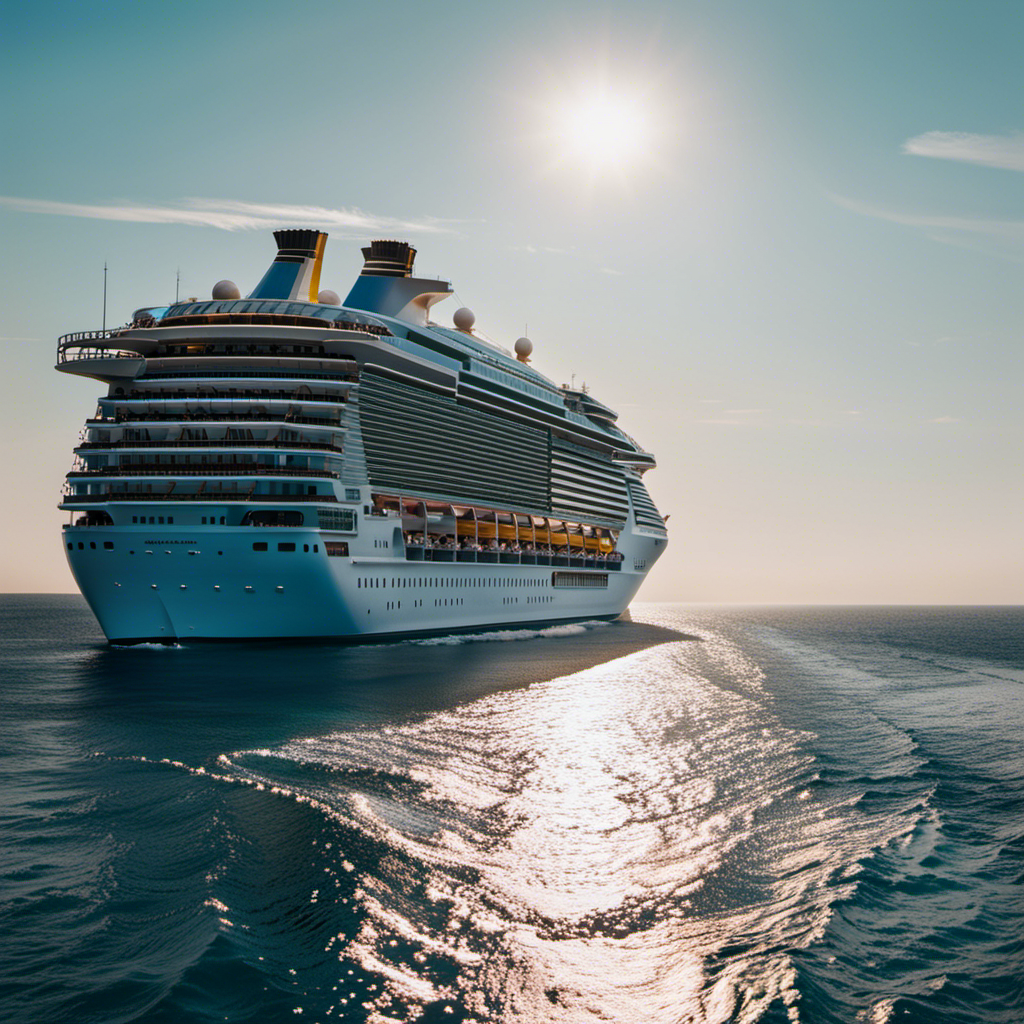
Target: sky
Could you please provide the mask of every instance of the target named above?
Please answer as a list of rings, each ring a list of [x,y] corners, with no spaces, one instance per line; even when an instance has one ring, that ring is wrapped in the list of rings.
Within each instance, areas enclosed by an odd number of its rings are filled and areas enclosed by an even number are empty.
[[[533,365],[558,382],[584,382],[659,461],[644,481],[669,522],[670,547],[640,591],[640,599],[746,603],[1021,603],[1024,599],[1021,334],[1024,321],[1024,3],[1014,2],[756,2],[461,2],[45,2],[5,5],[0,21],[6,96],[0,115],[0,340],[8,354],[2,385],[7,474],[2,500],[2,592],[73,592],[56,507],[73,446],[102,386],[53,371],[57,336],[102,325],[103,265],[108,264],[107,326],[174,297],[178,271],[182,296],[208,297],[215,281],[230,277],[247,293],[274,256],[274,227],[317,226],[330,232],[321,284],[344,295],[361,266],[359,247],[375,237],[405,238],[418,248],[417,273],[452,280],[457,296],[432,311],[440,323],[468,304],[483,335],[508,347],[526,330],[534,344]]]

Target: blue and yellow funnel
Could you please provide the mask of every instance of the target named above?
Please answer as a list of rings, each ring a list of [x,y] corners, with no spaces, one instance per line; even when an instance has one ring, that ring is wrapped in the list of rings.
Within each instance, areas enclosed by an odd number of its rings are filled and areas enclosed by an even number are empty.
[[[289,299],[312,302],[318,302],[320,275],[327,234],[313,229],[284,229],[273,232],[279,251],[273,262],[257,286],[248,297],[258,298]]]

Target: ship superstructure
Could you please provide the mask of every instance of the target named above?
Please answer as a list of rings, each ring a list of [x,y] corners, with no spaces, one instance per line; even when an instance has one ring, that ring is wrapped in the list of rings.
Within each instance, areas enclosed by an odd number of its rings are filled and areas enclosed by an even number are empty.
[[[474,334],[472,313],[459,309],[452,329],[430,322],[429,308],[452,293],[448,282],[413,277],[414,248],[403,242],[377,241],[364,249],[365,266],[345,300],[318,288],[326,234],[311,230],[275,231],[279,252],[258,286],[244,299],[231,282],[218,282],[212,299],[139,309],[124,328],[63,336],[58,343],[58,370],[93,377],[108,386],[75,451],[61,505],[71,516],[63,531],[66,555],[79,586],[111,642],[395,636],[617,617],[622,613],[666,544],[666,528],[640,477],[655,461],[618,427],[616,413],[581,388],[558,387],[528,364],[531,344],[520,338],[514,355]]]

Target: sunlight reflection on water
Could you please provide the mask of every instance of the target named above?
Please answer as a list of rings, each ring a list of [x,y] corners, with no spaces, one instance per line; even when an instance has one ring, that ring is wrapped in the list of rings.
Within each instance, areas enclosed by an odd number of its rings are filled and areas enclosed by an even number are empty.
[[[353,828],[376,835],[395,856],[360,878],[365,924],[347,950],[363,967],[391,978],[394,997],[420,1002],[458,996],[466,1010],[488,1019],[498,1008],[503,1019],[646,1019],[755,1020],[776,997],[793,1004],[793,966],[782,948],[808,943],[826,927],[830,902],[843,894],[839,876],[891,826],[857,832],[855,802],[815,797],[813,758],[800,746],[805,734],[782,726],[762,696],[762,670],[722,635],[706,635],[702,644],[670,643],[523,690],[499,693],[399,726],[294,740],[277,750],[231,754],[233,769],[253,780],[272,781],[274,765],[284,762],[311,770],[316,780],[299,787]],[[458,964],[457,985],[423,987],[426,975],[393,958],[385,937],[395,936]]]

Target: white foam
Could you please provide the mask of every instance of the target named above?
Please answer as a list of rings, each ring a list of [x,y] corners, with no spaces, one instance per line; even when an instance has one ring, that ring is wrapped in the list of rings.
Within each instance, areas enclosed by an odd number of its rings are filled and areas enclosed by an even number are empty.
[[[120,644],[111,641],[110,646],[118,650],[144,651],[155,651],[184,650],[185,646],[179,643],[166,644],[156,643]]]
[[[427,646],[451,646],[479,642],[511,642],[543,638],[563,637],[579,635],[590,630],[607,626],[607,622],[596,620],[587,622],[552,626],[539,629],[510,629],[476,633],[458,634],[407,641],[410,643]]]

